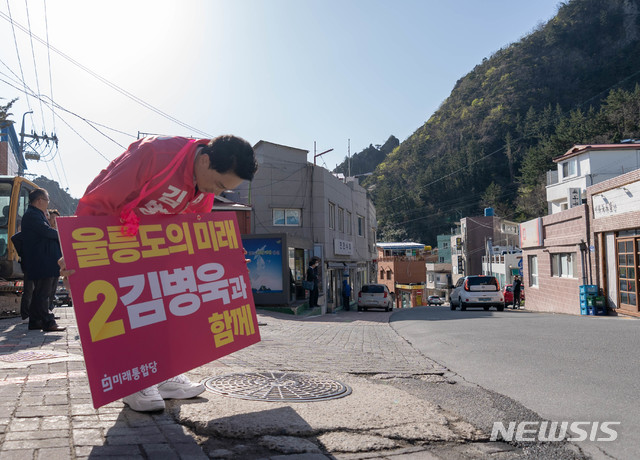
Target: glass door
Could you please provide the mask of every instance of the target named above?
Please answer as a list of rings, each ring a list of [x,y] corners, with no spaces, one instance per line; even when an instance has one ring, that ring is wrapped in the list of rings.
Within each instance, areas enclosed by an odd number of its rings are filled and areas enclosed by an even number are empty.
[[[637,266],[640,253],[640,239],[635,239],[617,240],[618,272],[620,304],[621,308],[627,310],[638,312],[637,288],[638,282],[638,273]]]

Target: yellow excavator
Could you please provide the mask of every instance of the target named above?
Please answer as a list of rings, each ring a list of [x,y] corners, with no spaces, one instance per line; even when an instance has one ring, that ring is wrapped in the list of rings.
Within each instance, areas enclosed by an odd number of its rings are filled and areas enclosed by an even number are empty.
[[[20,310],[20,296],[22,289],[23,274],[17,253],[10,238],[21,229],[22,217],[27,209],[29,192],[39,186],[23,177],[17,176],[0,176],[0,314]]]

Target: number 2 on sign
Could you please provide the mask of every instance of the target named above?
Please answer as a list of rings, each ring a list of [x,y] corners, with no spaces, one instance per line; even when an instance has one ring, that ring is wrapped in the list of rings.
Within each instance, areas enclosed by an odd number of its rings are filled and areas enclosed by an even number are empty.
[[[116,336],[126,334],[123,320],[107,321],[117,305],[118,297],[115,288],[109,283],[103,280],[98,280],[90,283],[86,288],[84,292],[84,303],[97,301],[99,295],[103,295],[104,297],[97,311],[89,322],[89,326],[92,342],[95,342]]]

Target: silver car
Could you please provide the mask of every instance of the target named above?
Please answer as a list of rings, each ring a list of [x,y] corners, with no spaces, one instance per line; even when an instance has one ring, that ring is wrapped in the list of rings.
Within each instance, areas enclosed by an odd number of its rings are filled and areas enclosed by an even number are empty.
[[[358,311],[366,310],[369,308],[382,308],[386,311],[391,311],[393,307],[393,302],[389,291],[385,284],[369,284],[367,285],[363,285],[358,295]]]
[[[505,307],[504,297],[501,291],[498,280],[493,276],[478,275],[474,276],[467,276],[459,279],[451,292],[450,305],[451,310],[455,310],[458,306],[463,311],[470,307],[481,307],[486,311],[493,306],[499,311],[503,311]]]

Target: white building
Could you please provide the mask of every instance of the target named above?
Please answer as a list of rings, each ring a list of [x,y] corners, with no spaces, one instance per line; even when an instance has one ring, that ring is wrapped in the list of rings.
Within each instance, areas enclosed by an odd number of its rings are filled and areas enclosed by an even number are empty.
[[[611,144],[575,145],[564,154],[552,160],[557,164],[557,170],[547,171],[547,191],[548,213],[553,214],[573,207],[580,206],[586,198],[586,188],[593,185],[623,174],[640,168],[640,144]]]

